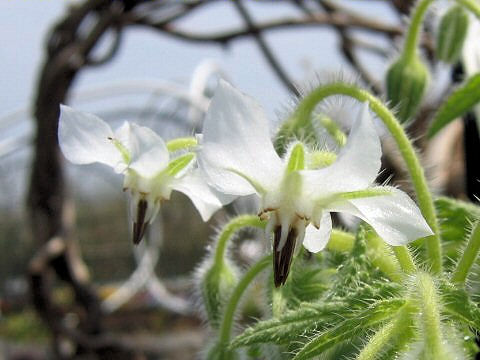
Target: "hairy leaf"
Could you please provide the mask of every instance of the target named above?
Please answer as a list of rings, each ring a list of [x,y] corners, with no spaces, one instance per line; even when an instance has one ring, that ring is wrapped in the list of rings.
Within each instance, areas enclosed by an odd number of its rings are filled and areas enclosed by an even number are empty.
[[[358,335],[360,332],[365,331],[393,317],[401,306],[405,304],[405,299],[391,299],[389,300],[381,300],[373,304],[366,310],[360,312],[354,316],[348,318],[337,325],[321,333],[306,344],[296,355],[293,359],[300,360],[309,359],[319,355],[339,342]]]
[[[443,282],[440,287],[440,292],[444,306],[444,310],[446,314],[467,325],[470,326],[480,332],[480,310],[476,304],[471,299],[466,290],[449,283]]]
[[[445,197],[441,197],[435,200],[435,204],[440,222],[440,229],[444,252],[447,263],[445,265],[450,266],[454,264],[458,257],[459,251],[465,240],[471,227],[471,223],[476,219],[480,218],[480,207],[469,203]]]
[[[339,314],[349,310],[346,304],[333,302],[329,304],[313,306],[307,303],[301,303],[297,310],[288,311],[285,315],[281,317],[259,322],[252,328],[245,330],[242,334],[235,338],[231,344],[232,348],[251,345],[255,344],[266,343],[286,344],[302,335],[315,330],[322,330],[334,323],[339,321],[343,317]]]

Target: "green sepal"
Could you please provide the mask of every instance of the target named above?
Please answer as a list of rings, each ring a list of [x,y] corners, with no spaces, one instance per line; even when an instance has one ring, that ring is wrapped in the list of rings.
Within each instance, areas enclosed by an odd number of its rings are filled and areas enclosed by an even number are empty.
[[[327,151],[315,151],[308,154],[307,168],[311,170],[322,168],[328,166],[332,164],[336,161],[337,157],[337,154]]]
[[[197,146],[197,139],[193,137],[184,137],[182,138],[178,138],[171,140],[166,143],[167,148],[169,152],[175,152],[180,150],[189,149],[194,147]]]
[[[196,155],[193,153],[187,153],[169,162],[169,163],[164,171],[162,171],[162,174],[165,174],[171,177],[173,177],[176,175],[188,166],[194,160]]]
[[[109,138],[109,139],[120,153],[122,157],[122,160],[127,164],[129,164],[131,161],[131,155],[129,151],[125,145],[121,143],[118,139],[114,138]]]
[[[290,153],[290,155],[288,161],[286,171],[288,173],[305,169],[305,150],[303,144],[299,142],[294,145]]]

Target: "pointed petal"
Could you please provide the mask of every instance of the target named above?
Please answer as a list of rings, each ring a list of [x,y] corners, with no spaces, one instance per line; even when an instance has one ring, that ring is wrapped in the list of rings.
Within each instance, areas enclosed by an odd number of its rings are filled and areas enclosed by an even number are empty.
[[[368,109],[368,103],[364,103],[352,128],[346,144],[333,164],[322,169],[306,171],[301,172],[303,173],[307,196],[313,196],[320,191],[325,195],[325,192],[330,193],[352,191],[366,188],[373,183],[377,176],[381,165],[381,144]]]
[[[388,187],[392,194],[389,195],[361,198],[331,204],[329,210],[349,213],[358,217],[370,224],[381,238],[389,244],[395,246],[404,245],[419,238],[434,234],[433,233],[423,217],[418,207],[408,195],[402,191],[392,187]]]
[[[264,188],[269,188],[272,183],[281,177],[282,164],[273,147],[270,137],[268,121],[261,107],[253,99],[237,90],[227,83],[221,80],[207,113],[204,125],[202,142],[199,159],[199,164],[208,177],[210,183],[223,192],[234,195],[246,195],[255,193],[254,187],[239,174],[241,174],[257,183]]]
[[[213,214],[225,204],[233,201],[234,197],[220,194],[209,186],[206,183],[200,171],[197,169],[175,181],[173,188],[174,189],[183,193],[189,197],[197,209],[204,221],[208,221]]]
[[[75,110],[65,105],[61,105],[58,134],[59,144],[64,156],[71,162],[77,164],[88,164],[96,162],[105,164],[115,168],[118,164],[123,162],[122,157],[120,153],[109,139],[114,137],[113,131],[108,124],[98,117],[92,114]]]
[[[135,124],[131,124],[129,142],[127,145],[131,152],[131,162],[129,168],[134,169],[141,177],[150,178],[156,175],[168,166],[169,154],[166,145],[162,138],[149,128],[141,126]]]
[[[308,225],[306,229],[305,236],[303,244],[306,249],[312,253],[316,253],[324,249],[328,242],[329,241],[332,229],[332,223],[330,213],[326,211],[324,211],[321,218],[319,230],[312,225]]]

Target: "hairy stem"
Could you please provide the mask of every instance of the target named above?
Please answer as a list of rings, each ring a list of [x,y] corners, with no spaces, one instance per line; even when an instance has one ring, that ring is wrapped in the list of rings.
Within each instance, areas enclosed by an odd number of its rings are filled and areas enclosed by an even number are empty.
[[[225,225],[220,234],[216,245],[214,262],[216,264],[220,264],[224,261],[225,253],[227,246],[228,241],[230,240],[235,232],[243,228],[248,227],[264,228],[266,224],[255,215],[242,215],[232,219],[230,222]]]
[[[405,42],[403,56],[408,59],[413,59],[416,55],[417,48],[419,41],[420,35],[422,28],[422,24],[428,7],[432,4],[434,0],[420,0],[417,4],[411,17],[410,24],[408,28]]]
[[[416,272],[417,268],[410,252],[406,246],[392,246],[393,251],[403,271],[408,274],[412,274],[412,273]]]
[[[417,277],[417,286],[421,309],[420,314],[420,321],[422,329],[424,345],[424,353],[427,359],[447,360],[449,358],[443,345],[442,338],[440,316],[440,306],[436,289],[432,277],[426,273],[419,273]]]
[[[434,235],[424,238],[431,267],[434,273],[441,273],[442,267],[441,245],[440,244],[438,222],[436,215],[432,196],[429,190],[423,169],[412,144],[401,125],[390,110],[376,97],[367,91],[351,84],[336,82],[331,84],[318,87],[309,94],[301,101],[292,117],[281,127],[280,134],[284,134],[302,127],[309,126],[311,116],[317,104],[328,97],[338,95],[344,95],[352,97],[361,102],[368,101],[371,109],[385,124],[394,139],[407,167],[415,190],[419,206],[428,224],[433,231]],[[281,146],[281,140],[277,139],[276,145]]]
[[[452,282],[460,284],[464,284],[467,277],[471,268],[477,257],[480,250],[480,222],[477,222],[475,225],[466,247],[463,252],[462,256],[455,269],[453,273],[451,278]]]
[[[243,294],[255,277],[271,264],[272,259],[271,255],[267,255],[260,260],[250,268],[236,286],[226,306],[219,333],[219,346],[226,349],[230,341],[231,331],[233,326],[233,322],[236,309]]]

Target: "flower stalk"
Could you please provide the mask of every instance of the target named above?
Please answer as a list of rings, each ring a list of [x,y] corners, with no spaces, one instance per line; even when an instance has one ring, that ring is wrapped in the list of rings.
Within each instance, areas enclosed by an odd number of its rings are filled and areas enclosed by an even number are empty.
[[[459,284],[464,284],[471,268],[475,261],[477,257],[480,250],[480,222],[477,222],[474,227],[472,233],[466,246],[463,252],[462,256],[455,269],[453,273],[451,278],[452,282]]]
[[[260,274],[265,268],[271,264],[272,259],[271,255],[267,255],[252,266],[244,275],[235,288],[225,308],[219,334],[219,346],[226,349],[228,347],[230,340],[231,332],[233,325],[234,315],[240,300],[245,291],[258,274]]]
[[[449,358],[443,344],[442,337],[440,315],[440,305],[438,301],[438,296],[435,285],[431,276],[426,273],[419,273],[417,277],[416,282],[421,310],[419,314],[422,329],[424,345],[423,353],[426,355],[425,359],[438,359],[445,360]]]
[[[416,55],[418,45],[423,21],[424,18],[429,6],[435,1],[433,0],[420,0],[415,8],[411,18],[407,33],[404,47],[404,51],[402,55],[409,59],[413,59]]]
[[[221,232],[216,245],[215,251],[214,264],[221,264],[224,260],[228,242],[232,237],[234,233],[243,228],[248,227],[253,227],[263,229],[265,226],[265,222],[260,219],[255,215],[241,215],[234,218],[228,223],[224,227]]]

